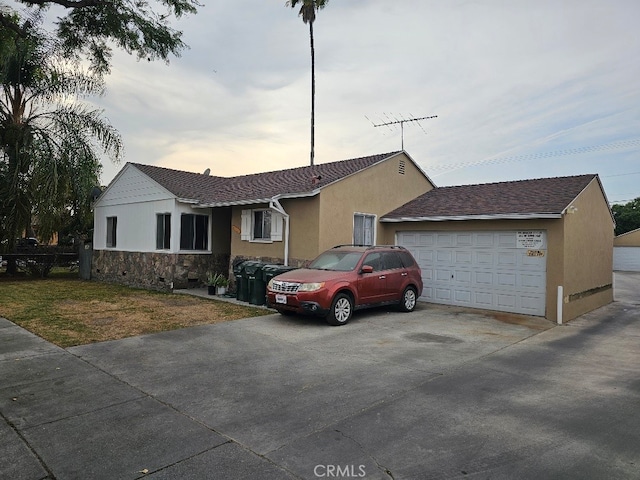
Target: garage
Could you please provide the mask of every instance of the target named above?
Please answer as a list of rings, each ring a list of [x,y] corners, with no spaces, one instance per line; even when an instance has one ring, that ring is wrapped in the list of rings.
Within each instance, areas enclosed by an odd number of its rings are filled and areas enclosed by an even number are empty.
[[[397,242],[411,251],[422,269],[424,286],[421,299],[428,302],[541,316],[545,316],[546,294],[546,233],[542,231],[504,231],[484,232],[408,231],[398,233]]]
[[[614,247],[613,268],[616,271],[629,271],[640,272],[640,247]]]
[[[640,229],[636,229],[614,237],[613,266],[614,271],[627,271],[640,272]]]
[[[385,242],[405,246],[417,259],[423,272],[424,288],[419,300],[431,303],[537,316],[561,323],[613,301],[613,251],[614,221],[607,199],[597,174],[583,175],[444,187],[438,187],[381,217],[379,237]]]

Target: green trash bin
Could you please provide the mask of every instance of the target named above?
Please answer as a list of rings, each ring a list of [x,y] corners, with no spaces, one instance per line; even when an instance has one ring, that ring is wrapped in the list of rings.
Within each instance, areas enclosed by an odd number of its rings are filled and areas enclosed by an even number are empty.
[[[263,279],[266,285],[268,285],[269,281],[274,277],[280,274],[284,273],[288,271],[297,269],[298,267],[287,266],[278,264],[268,264],[263,266],[262,270],[263,274]]]
[[[245,270],[245,265],[253,262],[249,261],[243,261],[233,266],[233,271],[236,281],[236,299],[240,301],[245,301],[246,303],[249,299],[248,286],[248,279],[247,274]]]
[[[266,285],[263,278],[262,269],[265,265],[260,262],[255,262],[246,262],[243,269],[247,278],[248,284],[248,302],[254,305],[264,305],[266,302]]]
[[[263,280],[266,288],[270,280],[276,276],[291,270],[298,268],[299,267],[294,267],[277,264],[268,264],[263,266],[262,270]]]

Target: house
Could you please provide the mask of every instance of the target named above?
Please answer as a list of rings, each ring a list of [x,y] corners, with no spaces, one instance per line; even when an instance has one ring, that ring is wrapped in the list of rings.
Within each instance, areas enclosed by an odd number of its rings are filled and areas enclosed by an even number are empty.
[[[613,217],[597,174],[438,188],[406,152],[399,151],[330,163],[235,177],[220,177],[131,163],[127,163],[96,202],[92,278],[158,289],[182,288],[201,285],[208,271],[231,272],[236,261],[247,259],[299,266],[336,244],[399,244],[411,250],[421,265],[425,286],[420,299],[431,302],[540,316],[564,322],[612,301]]]
[[[612,301],[612,249],[614,222],[605,193],[597,175],[575,176],[436,188],[381,217],[384,228],[383,240],[408,247],[420,263],[425,283],[422,299],[430,302],[542,316],[552,320],[567,321]]]
[[[382,215],[433,188],[433,183],[407,153],[400,151],[323,164],[235,177],[220,177],[131,163],[127,163],[94,204],[93,279],[159,289],[183,288],[203,283],[207,271],[228,272],[237,259],[252,259],[298,266],[339,243],[378,243],[381,227],[378,220]]]
[[[640,228],[616,236],[613,243],[614,247],[614,252],[613,269],[617,271],[631,271],[640,272]]]

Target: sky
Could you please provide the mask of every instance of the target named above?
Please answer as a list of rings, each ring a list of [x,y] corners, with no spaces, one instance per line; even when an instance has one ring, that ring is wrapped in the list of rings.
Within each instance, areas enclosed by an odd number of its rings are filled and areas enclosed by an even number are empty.
[[[626,202],[640,196],[640,1],[632,0],[330,0],[314,22],[316,65],[315,163],[322,163],[399,150],[403,147],[437,186],[482,183],[592,173],[599,174],[610,203]],[[308,25],[282,0],[204,0],[199,13],[176,22],[190,48],[168,63],[139,61],[123,52],[116,52],[105,96],[94,102],[123,137],[126,155],[120,165],[105,162],[101,180],[106,186],[127,161],[197,172],[210,168],[212,175],[233,176],[309,165],[310,141],[310,54]],[[386,126],[373,125],[430,116],[434,118],[404,123],[404,139],[398,124]]]

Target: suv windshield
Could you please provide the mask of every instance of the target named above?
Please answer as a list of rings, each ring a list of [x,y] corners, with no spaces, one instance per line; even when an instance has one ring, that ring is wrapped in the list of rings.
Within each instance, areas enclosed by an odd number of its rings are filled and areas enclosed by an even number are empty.
[[[313,269],[339,271],[350,271],[354,269],[362,256],[362,252],[342,251],[329,251],[322,254],[313,261],[307,268]]]

